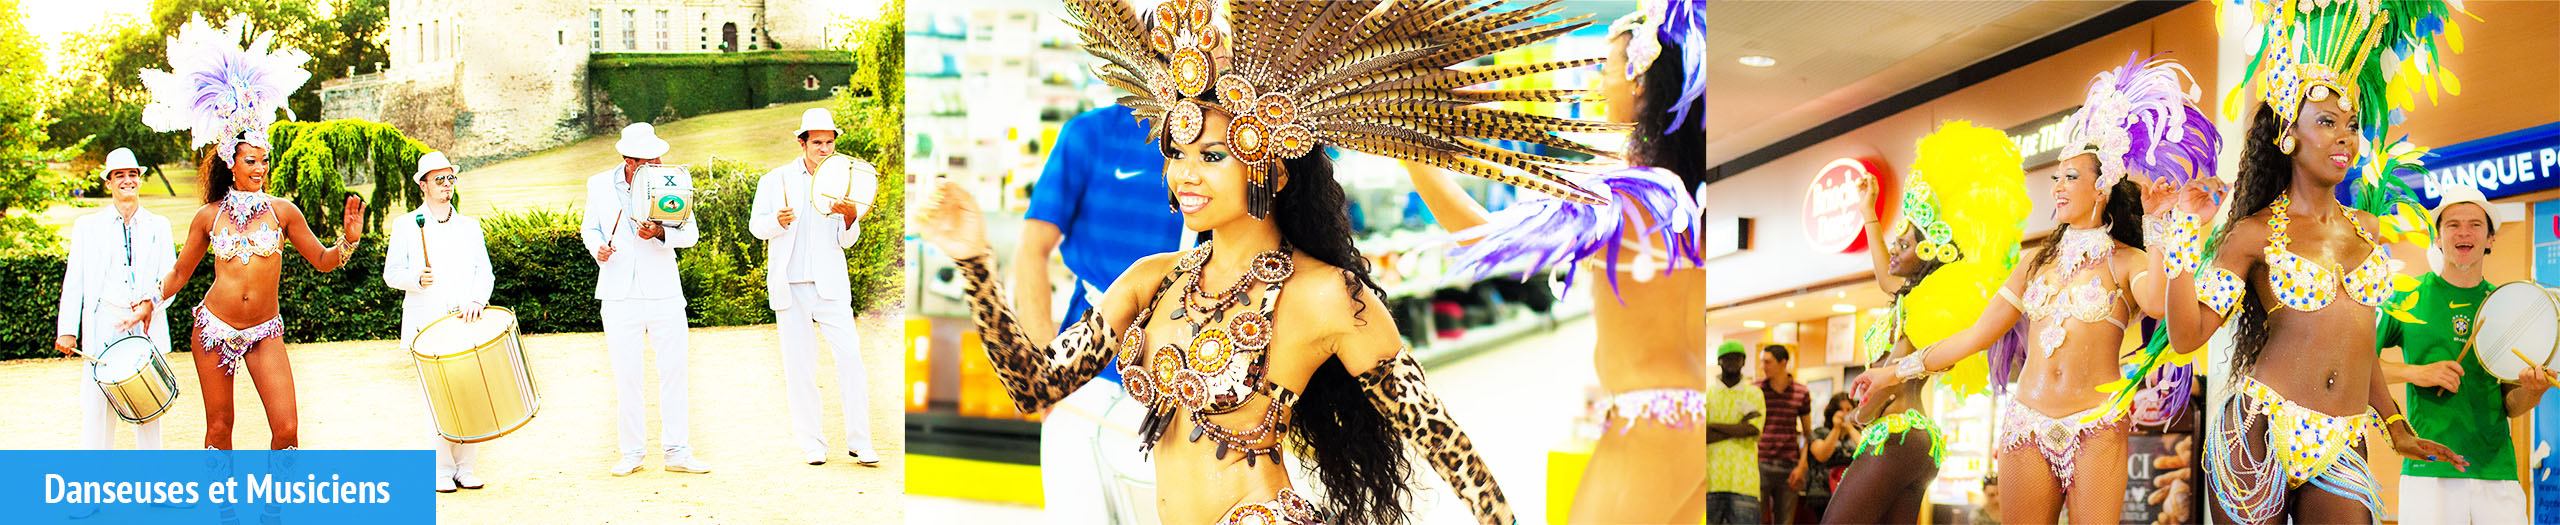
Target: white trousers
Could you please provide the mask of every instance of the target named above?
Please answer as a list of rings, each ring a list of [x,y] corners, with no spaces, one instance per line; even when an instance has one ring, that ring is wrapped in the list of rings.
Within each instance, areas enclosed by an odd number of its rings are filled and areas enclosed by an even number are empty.
[[[1120,385],[1097,378],[1087,382],[1054,406],[1041,425],[1040,462],[1043,487],[1043,514],[1047,522],[1054,525],[1113,524],[1113,515],[1104,491],[1118,491],[1119,483],[1108,475],[1095,439],[1102,426],[1098,420],[1116,400],[1129,399]],[[1109,422],[1122,429],[1136,429],[1143,425],[1144,411],[1125,411]],[[1102,439],[1100,446],[1137,446],[1133,440],[1115,436]],[[1152,467],[1136,466],[1148,479],[1153,477]],[[1148,501],[1137,505],[1153,506],[1156,502]]]
[[[472,473],[479,444],[458,443],[445,439],[435,423],[434,416],[431,408],[426,417],[429,433],[430,450],[435,451],[436,466],[435,471],[438,479],[450,479],[460,474]]]
[[[2402,476],[2400,481],[2398,518],[2400,523],[2455,524],[2528,524],[2528,502],[2518,481]]]
[[[828,452],[822,429],[824,410],[819,398],[815,377],[816,331],[822,331],[834,358],[845,419],[844,428],[848,452],[871,449],[872,443],[867,427],[869,412],[867,386],[855,316],[848,300],[821,300],[813,283],[795,283],[790,286],[793,307],[776,311],[781,343],[782,362],[795,441],[804,453],[824,454]]]
[[[600,313],[617,388],[618,444],[622,455],[645,455],[643,436],[645,429],[643,387],[643,347],[656,349],[660,389],[658,398],[662,428],[659,442],[670,456],[688,449],[686,362],[688,341],[685,302],[682,298],[603,300]]]
[[[102,389],[93,379],[92,368],[84,364],[78,367],[78,381],[74,396],[81,406],[81,424],[80,448],[90,450],[104,450],[114,448],[115,427],[127,425],[116,413]],[[150,422],[135,426],[135,441],[137,449],[154,450],[162,448],[161,419],[155,419]]]

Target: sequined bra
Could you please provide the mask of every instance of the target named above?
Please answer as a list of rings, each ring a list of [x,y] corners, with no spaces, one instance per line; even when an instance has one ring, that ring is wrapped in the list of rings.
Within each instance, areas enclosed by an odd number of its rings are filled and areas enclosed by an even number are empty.
[[[2110,261],[2116,243],[2103,229],[2070,229],[2063,233],[2055,255],[2055,267],[2030,279],[2021,309],[2035,325],[2039,325],[2038,346],[2044,356],[2050,357],[2068,335],[2061,320],[2066,319],[2087,323],[2109,323],[2121,328],[2126,325],[2116,308],[2123,303],[2123,290],[2102,285],[2103,276],[2096,276],[2068,285],[2063,284]]]
[[[1288,428],[1283,416],[1299,395],[1264,378],[1272,329],[1271,312],[1284,282],[1294,273],[1287,247],[1256,255],[1247,274],[1232,287],[1215,295],[1199,293],[1200,279],[1213,245],[1205,245],[1185,255],[1160,284],[1154,297],[1117,339],[1115,364],[1131,397],[1151,409],[1142,430],[1143,449],[1151,449],[1176,416],[1185,415],[1193,422],[1191,442],[1207,437],[1219,443],[1217,455],[1222,460],[1230,450],[1242,451],[1249,466],[1258,455],[1278,462],[1278,444]],[[1168,343],[1149,349],[1145,330],[1162,295],[1178,281],[1185,285],[1168,319],[1187,322],[1191,339],[1182,344]],[[1257,425],[1243,430],[1230,429],[1205,417],[1238,411],[1257,393],[1271,399]],[[1215,301],[1209,305],[1195,305],[1194,297]]]
[[[271,213],[270,197],[262,192],[248,192],[232,191],[218,203],[218,221],[209,236],[210,243],[208,251],[220,260],[233,260],[245,265],[253,258],[274,256],[280,253],[281,232],[275,225],[258,223],[257,219]]]
[[[2304,311],[2318,311],[2334,302],[2339,286],[2343,284],[2350,299],[2363,305],[2377,307],[2387,303],[2393,294],[2390,284],[2392,274],[2379,242],[2365,226],[2342,208],[2340,213],[2355,229],[2357,235],[2372,246],[2363,262],[2341,280],[2330,267],[2290,252],[2288,230],[2290,219],[2288,213],[2290,198],[2289,194],[2278,198],[2271,206],[2271,215],[2268,220],[2270,235],[2265,254],[2271,288],[2279,301],[2287,307]]]

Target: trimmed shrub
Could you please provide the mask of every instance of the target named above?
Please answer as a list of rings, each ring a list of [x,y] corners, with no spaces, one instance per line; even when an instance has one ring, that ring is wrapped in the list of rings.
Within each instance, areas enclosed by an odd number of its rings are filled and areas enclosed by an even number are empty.
[[[834,50],[801,50],[709,54],[607,53],[591,55],[588,66],[589,84],[628,122],[654,122],[724,111],[759,108],[774,104],[824,99],[851,77],[853,62],[849,52]],[[818,90],[805,89],[804,80],[813,76],[821,81]]]

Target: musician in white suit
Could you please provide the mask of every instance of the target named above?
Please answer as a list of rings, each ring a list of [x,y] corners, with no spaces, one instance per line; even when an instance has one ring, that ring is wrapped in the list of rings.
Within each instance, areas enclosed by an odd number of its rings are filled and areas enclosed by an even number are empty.
[[[822,430],[823,409],[814,378],[816,343],[813,326],[822,331],[834,357],[845,414],[846,452],[865,466],[879,462],[868,432],[868,400],[844,251],[858,243],[861,232],[857,220],[870,210],[877,183],[876,169],[858,160],[840,158],[828,165],[838,133],[828,109],[815,108],[805,111],[797,137],[804,154],[760,177],[755,195],[750,224],[751,234],[768,242],[767,283],[770,307],[775,310],[795,441],[809,465],[823,465],[828,452]],[[822,166],[835,167],[838,172],[821,178]]]
[[[457,312],[464,322],[477,322],[491,294],[494,278],[481,225],[475,218],[460,214],[451,201],[458,188],[458,169],[440,152],[430,152],[421,157],[412,181],[420,186],[425,202],[419,210],[393,219],[382,278],[387,286],[406,291],[403,302],[401,349],[408,350],[417,332],[438,319]],[[436,491],[443,493],[486,486],[472,471],[478,445],[455,443],[440,436],[429,413],[428,427],[430,442],[436,453]]]
[[[143,172],[128,149],[119,148],[108,153],[101,172],[113,201],[110,207],[75,219],[67,239],[69,250],[57,314],[56,349],[68,356],[76,352],[95,357],[115,340],[140,332],[161,352],[170,350],[165,308],[156,301],[166,271],[175,261],[170,222],[138,205]],[[115,426],[121,422],[97,383],[90,366],[81,366],[74,394],[81,409],[80,447],[95,450],[113,448]],[[135,427],[135,444],[138,449],[161,449],[161,418]]]
[[[617,388],[619,461],[609,471],[617,477],[638,472],[644,461],[643,346],[657,350],[662,445],[665,455],[664,469],[672,472],[709,473],[711,466],[695,457],[688,443],[688,413],[685,360],[688,346],[686,304],[678,274],[677,249],[693,246],[700,238],[692,223],[666,228],[639,214],[634,204],[634,178],[640,166],[656,164],[670,147],[647,122],[626,126],[616,147],[623,159],[620,165],[589,178],[581,237],[599,267],[596,297],[602,302],[600,313]]]

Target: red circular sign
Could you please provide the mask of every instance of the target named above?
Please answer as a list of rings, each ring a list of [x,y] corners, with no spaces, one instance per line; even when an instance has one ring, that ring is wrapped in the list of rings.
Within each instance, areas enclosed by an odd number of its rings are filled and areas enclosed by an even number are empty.
[[[1865,160],[1854,158],[1840,158],[1826,165],[1812,181],[1805,193],[1802,209],[1803,226],[1808,242],[1817,249],[1832,253],[1846,253],[1859,251],[1865,248],[1863,208],[1871,209],[1878,204],[1873,200],[1862,201],[1856,186],[1856,180],[1869,177],[1876,171]],[[1878,195],[1884,194],[1880,185]]]

